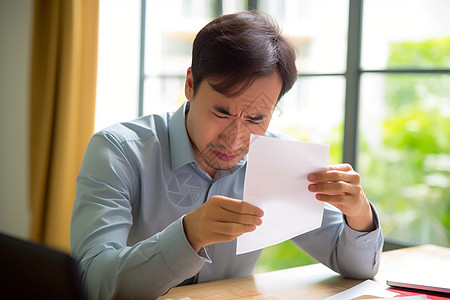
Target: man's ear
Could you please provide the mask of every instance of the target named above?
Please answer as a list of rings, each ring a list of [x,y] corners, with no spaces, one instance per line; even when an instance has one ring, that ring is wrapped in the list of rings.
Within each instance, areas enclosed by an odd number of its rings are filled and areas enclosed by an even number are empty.
[[[185,95],[187,99],[187,100],[192,101],[194,96],[194,81],[191,68],[190,66],[187,70],[187,72],[185,84]]]

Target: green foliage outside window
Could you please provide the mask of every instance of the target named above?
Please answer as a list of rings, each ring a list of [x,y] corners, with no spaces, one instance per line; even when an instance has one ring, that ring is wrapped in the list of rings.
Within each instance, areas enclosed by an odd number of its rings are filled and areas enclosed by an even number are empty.
[[[436,38],[418,42],[406,42],[392,43],[390,47],[388,63],[388,68],[408,68],[412,67],[431,68],[436,68],[438,69],[450,67],[450,37],[445,38]]]
[[[399,238],[421,243],[433,243],[449,247],[450,235],[450,75],[430,75],[403,74],[385,76],[385,116],[382,122],[382,139],[380,147],[373,146],[370,135],[363,138],[359,160],[360,170],[367,178],[364,184],[367,196],[374,202],[380,211],[384,233]],[[450,65],[450,38],[392,44],[387,68],[401,68],[419,65],[437,69]]]

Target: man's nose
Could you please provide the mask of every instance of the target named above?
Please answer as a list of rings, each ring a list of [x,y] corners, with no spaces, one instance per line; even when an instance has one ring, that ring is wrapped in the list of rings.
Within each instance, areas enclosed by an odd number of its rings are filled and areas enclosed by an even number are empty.
[[[219,137],[223,143],[223,144],[228,150],[233,151],[241,148],[246,139],[248,139],[249,135],[250,135],[247,129],[247,127],[242,124],[242,121],[237,118],[230,122],[223,132],[221,133]]]

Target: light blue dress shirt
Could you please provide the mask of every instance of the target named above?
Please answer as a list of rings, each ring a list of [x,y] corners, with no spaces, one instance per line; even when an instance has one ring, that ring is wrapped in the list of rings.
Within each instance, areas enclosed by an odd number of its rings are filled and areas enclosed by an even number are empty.
[[[89,144],[77,180],[76,198],[73,211],[71,227],[71,251],[80,267],[89,299],[109,299],[117,297],[123,299],[153,299],[165,293],[171,288],[178,285],[216,280],[251,275],[262,250],[236,256],[236,241],[215,244],[202,248],[198,254],[192,249],[183,231],[182,220],[183,216],[200,206],[213,195],[222,195],[242,200],[246,163],[246,156],[230,170],[218,171],[213,180],[198,166],[185,126],[185,112],[188,108],[188,102],[174,113],[146,116],[132,122],[117,124],[94,135]],[[341,212],[330,206],[326,206],[321,228],[293,238],[293,242],[316,259],[346,277],[359,278],[369,278],[375,275],[378,269],[383,239],[377,216],[373,208],[377,229],[371,232],[357,232],[347,226]]]

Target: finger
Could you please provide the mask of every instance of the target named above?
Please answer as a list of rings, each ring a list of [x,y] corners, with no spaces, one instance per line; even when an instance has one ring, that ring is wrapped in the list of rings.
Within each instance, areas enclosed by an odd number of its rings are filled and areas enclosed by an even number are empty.
[[[347,213],[347,208],[346,204],[345,204],[348,199],[348,196],[342,195],[337,196],[333,196],[321,194],[317,194],[316,197],[317,200],[327,203],[335,207],[345,214]]]
[[[353,196],[347,194],[337,195],[316,194],[316,199],[320,201],[328,203],[339,209],[341,211],[348,216],[353,214],[353,213],[358,206],[357,203],[358,203],[357,199]]]
[[[215,196],[216,202],[217,200],[219,205],[222,209],[227,210],[236,213],[252,215],[260,217],[262,217],[264,214],[263,210],[247,202],[230,198],[223,196]]]
[[[243,232],[239,234],[233,234],[215,233],[213,235],[209,241],[208,244],[218,243],[223,242],[227,242],[231,241],[235,239],[241,235],[245,233],[253,231],[256,227],[254,227],[254,228],[247,231]]]
[[[328,170],[335,170],[342,171],[346,172],[353,171],[353,169],[351,165],[347,163],[342,163],[344,164],[337,164],[328,166]]]
[[[332,170],[328,170],[322,172],[312,173],[308,175],[308,180],[311,182],[324,182],[343,181],[348,183],[359,184],[360,180],[360,176],[357,172],[351,171],[347,172]]]
[[[236,213],[228,210],[222,210],[218,215],[217,217],[217,221],[229,223],[235,223],[249,225],[255,225],[257,226],[262,224],[262,219],[258,216],[247,214]]]
[[[318,193],[322,193],[330,195],[338,195],[343,193],[348,194],[356,194],[359,190],[358,186],[353,185],[343,181],[339,181],[335,182],[325,183],[320,183],[312,184],[308,186],[308,190],[312,192]]]
[[[336,205],[346,203],[351,196],[350,196],[347,194],[334,195],[322,194],[316,194],[316,199],[321,201],[329,203],[333,205]]]
[[[217,234],[229,236],[231,236],[235,238],[245,233],[253,231],[257,228],[253,225],[248,225],[233,223],[221,222],[217,222],[214,227],[213,231]]]
[[[314,172],[308,175],[308,179],[313,180],[317,179],[315,178],[317,177],[328,172],[335,171],[349,172],[354,171],[351,165],[346,163],[344,164],[337,164],[328,166],[325,170]]]
[[[346,163],[342,164],[336,164],[328,166],[323,170],[315,172],[310,173],[312,174],[321,173],[329,171],[338,171],[347,172],[354,171],[351,165]]]

